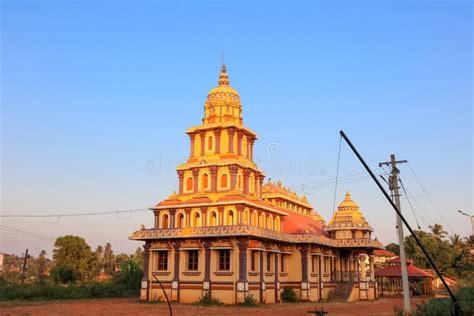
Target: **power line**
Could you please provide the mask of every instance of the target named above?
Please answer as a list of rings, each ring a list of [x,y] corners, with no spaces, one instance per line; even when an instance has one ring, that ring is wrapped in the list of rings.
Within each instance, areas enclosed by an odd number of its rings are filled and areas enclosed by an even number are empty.
[[[421,228],[416,215],[412,204],[408,196],[408,194],[403,183],[401,178],[398,179],[405,194],[406,198],[407,201],[409,205],[415,219],[417,224],[418,229],[422,230],[421,229]]]
[[[55,241],[55,239],[50,237],[34,233],[22,230],[8,226],[4,225],[0,225],[0,229],[9,232],[7,231],[13,232],[17,234],[20,234],[24,236],[42,240],[45,241]]]
[[[409,168],[414,176],[416,180],[420,186],[430,202],[432,206],[436,211],[440,217],[451,231],[453,234],[455,233],[451,226],[449,224],[444,217],[434,202],[431,197],[428,193],[425,188],[422,184],[420,180],[414,171],[409,162],[408,164]]]
[[[415,197],[412,196],[412,198],[415,203],[418,207],[424,214],[428,219],[430,221],[424,223],[431,224],[437,222],[433,220],[429,214],[425,209],[418,201]],[[410,191],[405,187],[405,189],[409,195],[411,195]],[[420,215],[421,217],[421,213],[419,213]]]
[[[5,214],[7,215],[0,214],[0,217],[9,218],[52,218],[56,217],[58,218],[65,217],[88,216],[115,214],[130,213],[130,214],[140,212],[147,211],[147,208],[141,208],[137,209],[131,209],[114,211],[92,212],[77,212],[73,213],[55,214],[29,214],[25,215],[17,214]]]
[[[335,184],[333,201],[333,205],[332,209],[333,217],[334,215],[336,202],[337,188],[339,177],[339,171],[340,163],[341,151],[342,137],[340,137],[339,142],[338,158],[337,163],[336,177]]]

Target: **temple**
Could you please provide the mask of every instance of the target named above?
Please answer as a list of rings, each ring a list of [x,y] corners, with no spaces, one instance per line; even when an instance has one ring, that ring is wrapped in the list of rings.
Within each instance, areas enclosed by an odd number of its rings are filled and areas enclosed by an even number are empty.
[[[280,302],[283,288],[292,288],[301,301],[340,300],[374,300],[377,296],[377,287],[374,276],[373,250],[382,247],[379,241],[372,239],[372,229],[348,192],[328,225],[303,195],[299,196],[278,182],[264,182],[265,174],[253,161],[254,145],[258,135],[243,125],[241,100],[238,92],[230,86],[226,68],[223,64],[217,85],[209,92],[204,107],[204,117],[201,125],[189,128],[186,132],[190,141],[189,159],[177,167],[178,190],[150,209],[154,212],[154,227],[147,229],[143,226],[131,235],[130,239],[144,242],[145,256],[144,273],[141,288],[141,299],[147,301],[163,300],[164,296],[159,280],[170,300],[187,303],[194,302],[207,295],[227,304],[241,304],[249,294],[262,303]]]

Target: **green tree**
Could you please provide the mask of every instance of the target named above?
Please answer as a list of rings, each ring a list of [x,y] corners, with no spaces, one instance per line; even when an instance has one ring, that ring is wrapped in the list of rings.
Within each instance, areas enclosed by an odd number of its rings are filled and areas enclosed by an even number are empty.
[[[104,251],[102,246],[100,245],[98,245],[94,253],[95,257],[96,260],[93,268],[94,274],[96,277],[101,273],[104,267],[103,264],[103,253]]]
[[[37,272],[38,283],[42,286],[46,285],[46,280],[47,278],[46,274],[47,266],[46,268],[47,263],[46,254],[47,254],[45,250],[41,250],[41,251],[38,257],[35,261],[35,265]]]
[[[442,225],[438,224],[436,224],[428,226],[431,230],[430,234],[432,239],[436,240],[436,241],[440,242],[446,237],[447,233],[447,232],[443,230]]]
[[[77,236],[68,235],[57,238],[53,252],[53,257],[57,268],[63,268],[59,271],[65,272],[70,270],[74,276],[74,279],[82,282],[94,279],[94,274],[93,267],[97,259],[96,258],[90,247],[83,238]]]
[[[140,267],[143,269],[144,265],[144,252],[141,247],[138,247],[135,252],[132,256],[132,260],[136,262],[139,266]]]
[[[397,255],[401,254],[400,253],[400,248],[399,244],[393,243],[388,244],[385,248],[385,249],[390,251],[396,254]]]
[[[103,254],[103,264],[104,270],[107,274],[112,275],[115,271],[115,257],[112,248],[111,244],[107,242],[104,249]]]
[[[54,281],[54,282],[64,284],[70,283],[74,283],[76,281],[77,277],[77,273],[75,273],[71,267],[67,266],[55,266],[51,271],[51,275]]]
[[[121,267],[122,264],[130,260],[130,256],[124,253],[121,253],[115,256],[115,264],[117,267]]]

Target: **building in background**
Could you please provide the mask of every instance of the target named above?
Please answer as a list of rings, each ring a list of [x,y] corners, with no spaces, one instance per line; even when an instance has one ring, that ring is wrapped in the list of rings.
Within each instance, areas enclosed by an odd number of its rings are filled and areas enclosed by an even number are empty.
[[[179,183],[178,190],[152,208],[154,215],[154,228],[142,228],[131,235],[130,239],[145,242],[144,273],[141,290],[141,299],[149,301],[163,299],[164,294],[157,281],[161,282],[171,300],[188,303],[193,302],[207,295],[227,304],[241,303],[249,294],[263,303],[280,302],[280,292],[285,288],[292,288],[303,302],[336,299],[348,300],[372,300],[377,297],[374,270],[373,250],[382,247],[379,241],[372,239],[372,229],[348,192],[328,225],[306,200],[282,185],[281,181],[264,183],[265,174],[253,160],[254,144],[258,136],[254,132],[243,125],[242,108],[238,92],[230,86],[225,64],[219,76],[218,85],[210,91],[205,102],[203,124],[187,129],[190,142],[189,160],[177,167]]]

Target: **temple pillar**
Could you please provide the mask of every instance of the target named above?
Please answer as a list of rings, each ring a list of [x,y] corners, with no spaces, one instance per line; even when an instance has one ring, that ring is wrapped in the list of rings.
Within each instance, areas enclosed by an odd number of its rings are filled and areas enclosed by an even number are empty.
[[[263,184],[265,176],[261,174],[260,174],[258,178],[259,178],[259,190],[258,194],[261,199],[262,196],[262,192]]]
[[[193,189],[194,193],[196,193],[198,192],[199,178],[199,168],[195,167],[196,168],[192,168],[193,182],[194,187]]]
[[[251,138],[248,143],[249,144],[248,157],[251,160],[253,160],[253,148],[255,140],[255,138]]]
[[[203,244],[205,259],[205,265],[203,285],[203,297],[207,294],[210,298],[212,294],[211,291],[211,279],[210,275],[211,261],[211,256],[210,243],[208,242],[204,242]]]
[[[237,134],[237,153],[239,156],[242,155],[242,144],[243,136],[244,136],[242,132],[238,131]]]
[[[229,170],[230,168],[231,180],[231,190],[235,190],[237,180],[238,166],[236,165],[230,165]]]
[[[215,165],[211,165],[209,169],[210,169],[211,181],[211,191],[212,193],[216,193],[217,191],[217,181],[218,183],[217,175],[218,167]]]
[[[201,156],[205,155],[205,147],[206,143],[205,136],[205,131],[201,131],[200,133],[201,145]]]
[[[305,244],[305,245],[301,246],[300,250],[301,256],[302,271],[301,288],[301,299],[302,301],[306,301],[310,299],[310,287],[308,275],[308,262],[309,246]]]
[[[219,206],[217,207],[218,211],[217,222],[218,222],[216,226],[219,226],[224,225],[224,206]]]
[[[179,301],[179,283],[180,277],[179,279],[180,269],[179,271],[180,263],[180,250],[181,242],[178,241],[173,244],[174,256],[174,267],[172,283],[171,296],[171,301]]]
[[[149,294],[151,286],[151,280],[149,280],[149,272],[150,250],[149,250],[151,245],[150,241],[146,241],[143,247],[144,248],[144,252],[143,256],[144,264],[143,274],[141,284],[140,295],[140,299],[141,301],[145,301],[149,300]]]
[[[185,208],[185,222],[187,227],[191,227],[191,221],[190,214],[192,210],[191,208]]]
[[[237,286],[237,303],[243,303],[248,292],[247,267],[247,253],[249,241],[245,238],[241,238],[237,243],[239,252],[239,266]]]
[[[266,297],[265,291],[264,270],[264,251],[260,251],[260,261],[259,259],[260,267],[260,301],[261,303],[265,303]]]
[[[221,129],[217,129],[214,131],[215,137],[215,152],[216,154],[220,154],[220,143]]]
[[[323,292],[322,294],[323,288],[323,283],[322,264],[322,256],[318,256],[318,296],[319,296],[318,300],[321,301],[323,297]],[[324,260],[324,265],[326,265],[326,260]]]
[[[360,262],[361,262],[360,266],[361,270],[360,272],[362,281],[366,281],[367,278],[366,273],[367,269],[366,268],[366,256],[365,254],[361,254],[360,257]]]
[[[375,280],[375,275],[374,271],[375,273],[374,262],[374,257],[373,255],[369,255],[369,263],[370,275],[371,281]]]
[[[194,156],[195,139],[195,134],[193,133],[189,133],[191,134],[188,134],[190,138],[190,158],[193,158]]]
[[[229,147],[229,153],[234,153],[234,138],[235,128],[229,128],[228,131],[229,144],[228,149]]]
[[[279,259],[281,255],[280,253],[275,253],[275,265],[274,263],[275,270],[274,268],[275,276],[275,301],[276,303],[280,302],[280,291],[279,272]]]
[[[240,205],[236,205],[237,217],[237,221],[235,222],[239,225],[242,225],[243,223],[244,211],[245,207],[246,206],[238,204]]]
[[[178,173],[179,183],[179,191],[178,189],[179,195],[181,195],[183,194],[183,186],[184,172],[185,174],[184,170],[178,170],[177,173]]]
[[[243,194],[249,194],[250,172],[252,171],[248,168],[244,168],[246,169],[243,169]]]
[[[174,209],[170,210],[170,214],[169,225],[170,228],[176,228],[175,225],[175,217],[176,211],[177,210]]]

